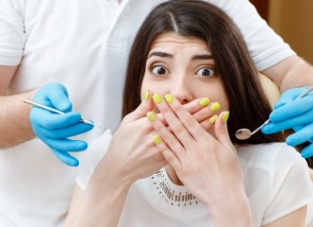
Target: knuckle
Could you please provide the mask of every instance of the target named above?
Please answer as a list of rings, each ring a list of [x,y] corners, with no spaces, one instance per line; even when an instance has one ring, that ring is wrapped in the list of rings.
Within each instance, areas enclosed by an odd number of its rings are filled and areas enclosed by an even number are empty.
[[[142,134],[146,134],[150,132],[151,130],[152,132],[153,127],[151,125],[147,124],[143,125],[137,129],[138,132]]]
[[[184,126],[190,127],[194,125],[192,119],[188,118],[184,118],[180,121],[182,121],[183,125],[186,125]]]
[[[178,122],[173,124],[170,126],[170,127],[174,133],[180,133],[183,129],[184,131],[184,127],[182,123]]]
[[[165,142],[169,147],[174,148],[178,145],[178,141],[177,140],[173,135],[170,135],[164,139]]]

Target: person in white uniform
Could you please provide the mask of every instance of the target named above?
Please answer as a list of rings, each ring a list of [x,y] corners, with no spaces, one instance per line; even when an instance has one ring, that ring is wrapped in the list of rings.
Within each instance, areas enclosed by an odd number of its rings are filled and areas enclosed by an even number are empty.
[[[186,1],[177,0],[164,3],[155,8],[148,16],[139,30],[130,53],[124,90],[123,113],[124,119],[112,138],[109,130],[90,146],[80,169],[69,215],[64,226],[137,226],[195,226],[270,227],[279,226],[302,227],[309,224],[313,214],[308,212],[307,206],[313,203],[313,192],[306,162],[295,149],[284,143],[282,134],[266,135],[258,133],[246,141],[239,141],[234,135],[237,129],[243,127],[254,128],[264,122],[271,111],[271,107],[263,90],[255,67],[239,30],[230,18],[218,8],[206,2],[194,0]],[[203,109],[208,105],[212,111],[206,130],[183,105],[197,99]]]
[[[59,122],[59,118],[63,119],[74,115],[77,123],[80,116],[92,120],[103,127],[115,130],[119,124],[121,118],[122,94],[128,53],[134,36],[145,17],[154,6],[166,0],[124,0],[120,3],[116,0],[95,1],[91,0],[70,1],[58,0],[51,1],[33,0],[0,0],[0,159],[0,226],[61,226],[68,211],[78,169],[66,166],[57,159],[51,149],[56,150],[55,146],[48,146],[35,136],[29,119],[30,107],[22,102],[23,98],[31,99],[36,90],[51,82],[57,82],[65,86],[65,88],[58,85],[52,86],[46,98],[60,100],[56,108],[70,113],[63,116],[41,111],[36,121],[45,121],[41,126],[48,134],[59,135],[55,142],[59,144],[65,141],[60,130],[55,133],[50,133],[49,128],[42,126],[54,122]],[[208,1],[224,9],[235,21],[243,33],[250,52],[258,69],[274,80],[282,91],[294,87],[312,84],[312,68],[293,52],[287,44],[269,28],[265,22],[260,18],[255,9],[247,0],[230,1],[226,0]],[[104,133],[96,128],[73,139],[72,149],[64,149],[64,157],[68,151],[83,150],[97,138]],[[64,162],[71,165],[78,165],[77,161],[65,158]],[[89,131],[91,127],[82,125],[79,132]],[[72,153],[75,158],[80,159],[81,153]],[[70,112],[71,106],[76,112]],[[79,134],[76,130],[72,135]],[[64,105],[63,110],[59,105]]]

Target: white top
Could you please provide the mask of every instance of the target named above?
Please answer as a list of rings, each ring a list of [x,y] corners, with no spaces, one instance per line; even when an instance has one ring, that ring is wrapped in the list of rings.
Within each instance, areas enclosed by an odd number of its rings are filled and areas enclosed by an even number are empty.
[[[39,87],[48,82],[56,81],[60,82],[66,86],[73,104],[73,109],[82,113],[82,116],[108,128],[115,129],[120,120],[122,94],[127,57],[133,38],[141,23],[152,8],[165,0],[123,0],[121,5],[115,0],[0,0],[0,65],[19,65],[18,70],[9,88],[7,95],[15,94]],[[14,148],[0,151],[0,226],[38,226],[53,227],[61,225],[68,209],[77,169],[62,164],[40,140],[36,139]],[[260,71],[295,53],[269,28],[263,29],[267,25],[255,13],[254,9],[247,0],[212,0],[211,2],[222,7],[233,17],[243,31],[254,59]],[[80,137],[90,143],[103,132],[96,128]]]
[[[307,220],[307,225],[311,219],[312,221],[313,213],[311,208],[313,204],[313,185],[310,179],[307,165],[305,160],[301,157],[297,151],[284,143],[272,143],[270,144],[235,146],[239,157],[240,163],[244,173],[245,183],[245,188],[250,204],[252,211],[254,226],[259,227],[274,221],[291,212],[305,205],[309,205]],[[129,190],[119,223],[120,227],[137,226],[135,227],[183,226],[208,227],[211,223],[210,215],[206,207],[202,204],[183,186],[179,186],[172,183],[165,170],[162,169],[150,177],[136,181]],[[86,188],[90,177],[100,159],[105,153],[111,139],[110,131],[106,134],[99,138],[90,146],[89,151],[86,155],[82,164],[76,181],[82,189]],[[233,203],[229,206],[235,206]]]

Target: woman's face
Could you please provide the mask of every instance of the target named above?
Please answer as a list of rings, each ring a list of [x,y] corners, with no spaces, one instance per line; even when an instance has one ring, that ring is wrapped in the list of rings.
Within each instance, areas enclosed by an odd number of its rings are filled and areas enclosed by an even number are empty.
[[[223,86],[221,77],[215,73],[215,63],[211,55],[211,53],[206,42],[198,38],[192,37],[183,37],[179,36],[174,33],[165,33],[157,38],[153,43],[149,52],[146,63],[144,76],[141,89],[141,98],[143,99],[145,91],[148,89],[162,96],[168,93],[172,94],[174,96],[183,104],[187,103],[197,98],[201,98],[208,97],[213,102],[219,102],[221,106],[221,110],[229,110],[229,103]]]

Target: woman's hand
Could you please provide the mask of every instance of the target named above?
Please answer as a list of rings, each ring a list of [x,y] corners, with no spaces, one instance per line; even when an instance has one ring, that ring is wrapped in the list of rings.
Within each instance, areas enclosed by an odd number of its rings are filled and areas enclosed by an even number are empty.
[[[154,145],[151,139],[155,133],[153,128],[145,116],[148,111],[152,110],[155,106],[151,98],[147,100],[143,100],[139,107],[134,111],[126,116],[124,118],[119,127],[113,136],[108,151],[101,162],[106,164],[102,165],[108,165],[111,173],[115,170],[118,171],[119,177],[123,176],[123,179],[130,180],[130,183],[142,178],[148,177],[167,164],[167,163],[163,156]]]
[[[149,112],[147,115],[159,137],[154,137],[154,140],[159,150],[168,162],[174,169],[177,175],[184,185],[192,192],[194,196],[208,207],[216,225],[220,226],[224,226],[225,216],[229,220],[233,220],[235,225],[237,219],[238,226],[249,226],[243,223],[250,223],[251,219],[249,204],[245,193],[243,175],[235,149],[229,138],[226,123],[229,113],[223,111],[217,118],[214,127],[216,138],[207,132],[177,100],[170,95],[165,95],[166,102],[162,101],[156,104],[168,124],[170,130],[159,120],[153,112]],[[243,216],[244,211],[247,215]]]
[[[167,162],[151,140],[156,133],[146,117],[146,113],[152,110],[156,106],[151,98],[152,94],[150,91],[148,100],[143,100],[139,107],[133,112],[125,116],[119,127],[113,136],[111,144],[104,160],[110,160],[106,165],[111,165],[113,169],[117,168],[130,177],[133,181],[142,178],[148,177],[167,164]],[[213,115],[215,111],[208,108],[209,99],[198,99],[183,106],[186,111],[191,114],[195,121],[200,122],[201,127],[208,129],[211,125],[208,119]],[[165,125],[168,125],[160,113],[159,117]]]
[[[148,177],[167,164],[166,160],[162,154],[154,144],[152,139],[156,132],[146,117],[146,113],[152,110],[155,106],[152,99],[147,97],[147,100],[143,100],[139,107],[133,112],[126,116],[112,138],[108,151],[99,163],[93,173],[86,190],[82,196],[74,196],[73,201],[81,205],[75,210],[71,209],[70,216],[66,223],[66,226],[84,226],[89,225],[96,226],[101,224],[101,226],[116,226],[118,222],[129,188],[135,180]],[[209,100],[202,100],[201,105],[199,100],[195,100],[182,107],[189,113],[191,113],[195,120],[201,123],[202,127],[209,127],[207,119],[215,113],[207,107]],[[102,212],[89,212],[90,209]],[[149,93],[151,97],[152,93]]]

